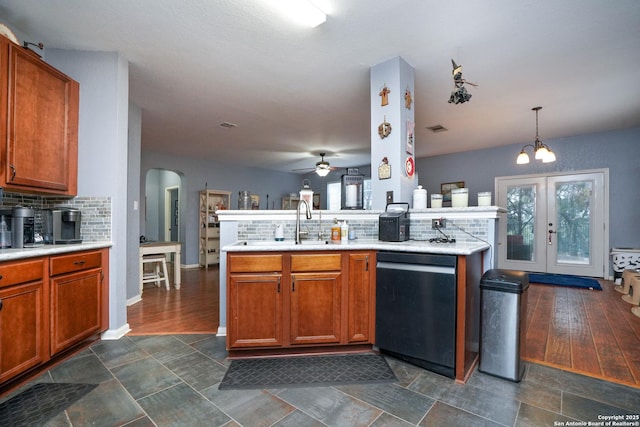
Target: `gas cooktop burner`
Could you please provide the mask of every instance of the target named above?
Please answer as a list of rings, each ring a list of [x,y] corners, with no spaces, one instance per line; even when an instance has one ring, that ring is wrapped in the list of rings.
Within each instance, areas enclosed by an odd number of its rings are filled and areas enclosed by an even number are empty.
[[[454,238],[450,238],[446,237],[448,238],[432,238],[428,240],[431,243],[455,243],[456,241],[456,239]]]

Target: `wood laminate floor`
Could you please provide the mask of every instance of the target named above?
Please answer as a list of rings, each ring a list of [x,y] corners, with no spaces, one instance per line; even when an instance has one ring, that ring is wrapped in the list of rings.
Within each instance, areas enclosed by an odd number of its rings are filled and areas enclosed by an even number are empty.
[[[127,307],[128,322],[131,329],[128,335],[148,335],[189,333],[194,334],[203,333],[216,334],[219,324],[219,276],[218,266],[206,270],[202,268],[181,270],[181,289],[177,290],[172,286],[168,292],[163,286],[157,287],[153,284],[145,284],[142,301]],[[168,271],[173,272],[173,266],[168,266]],[[174,284],[172,275],[170,273],[170,283]]]
[[[640,387],[640,318],[631,313],[632,305],[623,301],[620,293],[615,291],[613,281],[600,280],[603,291],[532,284],[529,288],[526,327],[526,342],[525,359],[534,362],[622,384]]]
[[[640,388],[640,319],[631,313],[631,305],[623,301],[620,293],[616,292],[612,281],[599,280],[603,287],[602,291],[532,284],[529,288],[526,326],[525,360],[609,381]],[[168,292],[162,287],[158,288],[152,285],[145,285],[142,301],[127,308],[128,320],[131,330],[130,335],[139,335],[216,333],[219,325],[219,288],[218,267],[207,269],[182,270],[182,285],[180,291],[173,288]]]

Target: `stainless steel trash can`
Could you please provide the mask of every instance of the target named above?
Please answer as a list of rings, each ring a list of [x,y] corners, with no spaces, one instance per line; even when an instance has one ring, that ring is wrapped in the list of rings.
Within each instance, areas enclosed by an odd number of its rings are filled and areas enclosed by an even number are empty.
[[[481,279],[480,288],[481,321],[480,336],[480,358],[479,371],[495,376],[517,382],[521,380],[524,373],[524,366],[522,359],[525,350],[524,323],[526,321],[527,291],[529,285],[528,274],[521,271],[496,269],[486,271]]]

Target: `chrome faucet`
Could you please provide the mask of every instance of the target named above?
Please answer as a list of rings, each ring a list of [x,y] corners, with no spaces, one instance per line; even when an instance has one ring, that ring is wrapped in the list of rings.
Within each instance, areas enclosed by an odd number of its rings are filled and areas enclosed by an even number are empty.
[[[324,239],[324,235],[322,225],[322,215],[320,210],[318,211],[319,217],[319,223],[318,240],[320,241]]]
[[[308,234],[308,232],[301,232],[300,227],[301,220],[300,219],[300,205],[304,202],[305,208],[306,219],[308,220],[312,218],[311,213],[310,207],[308,203],[305,199],[300,199],[297,206],[296,219],[295,240],[295,244],[301,244],[301,237],[300,239],[301,234]]]

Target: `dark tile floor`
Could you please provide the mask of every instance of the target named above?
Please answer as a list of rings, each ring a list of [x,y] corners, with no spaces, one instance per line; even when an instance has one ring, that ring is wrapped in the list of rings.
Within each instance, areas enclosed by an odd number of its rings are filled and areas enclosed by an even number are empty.
[[[640,389],[626,387],[534,364],[527,364],[525,378],[518,384],[475,371],[466,385],[455,384],[452,380],[391,358],[387,358],[398,379],[396,384],[263,390],[217,390],[227,366],[224,338],[208,335],[127,336],[117,341],[100,341],[41,375],[25,386],[38,382],[78,382],[99,383],[98,387],[49,422],[47,426],[212,426],[454,426],[558,426],[570,421],[599,422],[610,416],[621,416],[639,426]],[[0,402],[10,398],[13,394],[1,397]]]

